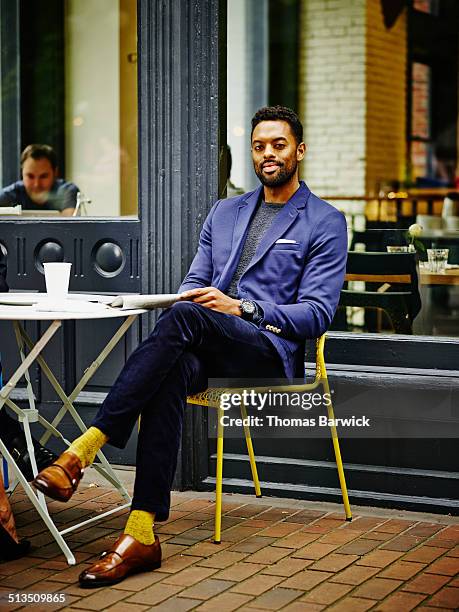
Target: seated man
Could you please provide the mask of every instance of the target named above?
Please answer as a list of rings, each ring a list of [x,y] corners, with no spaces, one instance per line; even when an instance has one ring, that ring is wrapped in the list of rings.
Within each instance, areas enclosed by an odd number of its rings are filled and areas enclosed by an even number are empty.
[[[119,448],[124,448],[137,421],[141,415],[133,502],[124,532],[106,555],[80,575],[80,583],[84,588],[115,584],[131,573],[160,567],[161,552],[158,538],[154,534],[154,520],[167,520],[187,395],[206,389],[208,378],[274,378],[304,376],[304,339],[319,337],[329,326],[337,305],[344,277],[347,252],[347,234],[344,216],[333,207],[312,194],[304,182],[299,182],[298,165],[305,155],[301,123],[294,112],[284,107],[267,107],[258,111],[252,119],[252,157],[255,171],[262,185],[254,191],[216,202],[204,223],[196,256],[180,288],[181,300],[162,313],[152,333],[131,355],[88,431],[74,441],[55,463],[39,474],[32,484],[53,499],[67,501],[78,485],[85,467],[92,463],[98,450],[107,442]]]
[[[13,206],[17,204],[21,205],[23,210],[39,211],[44,210],[59,210],[62,216],[72,216],[75,209],[78,190],[78,186],[58,178],[57,155],[50,146],[41,144],[31,144],[26,147],[21,155],[21,165],[22,179],[0,190],[0,206]]]

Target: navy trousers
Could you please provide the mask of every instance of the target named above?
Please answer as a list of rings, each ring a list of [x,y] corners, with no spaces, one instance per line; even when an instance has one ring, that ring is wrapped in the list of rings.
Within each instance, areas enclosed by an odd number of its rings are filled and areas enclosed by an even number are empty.
[[[254,325],[234,316],[214,311],[192,302],[178,302],[161,315],[152,333],[131,355],[92,423],[109,437],[109,443],[119,448],[124,448],[139,417],[141,421],[137,447],[136,472],[132,509],[154,512],[158,521],[168,520],[170,505],[170,494],[176,467],[187,395],[207,389],[209,378],[281,378],[285,376],[282,361],[273,345]]]

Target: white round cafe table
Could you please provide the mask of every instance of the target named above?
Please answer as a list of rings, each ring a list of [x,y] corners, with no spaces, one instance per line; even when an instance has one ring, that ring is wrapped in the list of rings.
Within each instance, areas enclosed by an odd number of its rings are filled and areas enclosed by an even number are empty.
[[[138,315],[147,312],[145,309],[138,309],[124,310],[120,308],[109,308],[103,309],[96,308],[92,311],[81,312],[75,311],[73,312],[68,309],[43,311],[45,310],[39,310],[33,305],[27,304],[32,302],[39,304],[44,301],[50,301],[46,293],[0,293],[0,320],[9,320],[13,321],[22,320],[68,320],[91,319],[121,318],[133,315]],[[93,301],[97,298],[107,302],[115,297],[111,296],[92,294],[69,294],[68,304],[73,304],[84,303]],[[24,302],[20,305],[14,303],[14,302]],[[8,301],[12,302],[11,304],[4,304]]]
[[[140,314],[147,312],[143,309],[124,310],[117,308],[98,308],[85,312],[69,312],[67,309],[44,311],[26,303],[36,301],[40,302],[47,299],[46,294],[9,293],[0,295],[0,301],[20,301],[22,305],[0,304],[0,320],[11,321],[15,334],[21,363],[0,391],[0,411],[5,404],[15,412],[23,423],[30,458],[34,474],[37,470],[29,423],[38,421],[46,430],[39,442],[44,445],[52,434],[65,443],[70,444],[59,430],[58,426],[66,414],[70,415],[80,430],[85,431],[86,427],[73,403],[90,379]],[[93,362],[85,369],[82,377],[72,392],[67,395],[41,354],[47,344],[62,325],[62,321],[77,320],[114,319],[123,319],[118,328]],[[22,487],[71,565],[75,564],[75,558],[63,536],[83,526],[94,522],[130,506],[131,497],[119,479],[108,461],[100,450],[98,456],[100,463],[93,465],[107,481],[117,489],[124,501],[122,505],[66,528],[59,530],[49,513],[45,497],[32,489],[3,442],[0,435],[0,454],[6,458],[17,481]],[[35,404],[35,399],[28,370],[34,363],[38,364],[63,404],[50,424],[40,413]],[[32,341],[22,326],[22,321],[50,321],[50,324],[36,343]],[[10,394],[23,376],[26,380],[29,408],[22,408],[10,399]],[[69,296],[71,300],[82,303],[89,299],[95,299],[94,295],[73,294]],[[105,301],[113,299],[113,296],[99,296]]]

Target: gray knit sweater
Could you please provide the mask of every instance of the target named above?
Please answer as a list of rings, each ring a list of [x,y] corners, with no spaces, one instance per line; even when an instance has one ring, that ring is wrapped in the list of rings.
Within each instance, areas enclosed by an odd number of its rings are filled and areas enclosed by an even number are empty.
[[[229,297],[238,298],[238,293],[237,286],[241,277],[249,265],[263,236],[271,225],[275,217],[283,208],[283,204],[269,203],[262,201],[251,221],[246,237],[244,245],[239,262],[227,291]]]

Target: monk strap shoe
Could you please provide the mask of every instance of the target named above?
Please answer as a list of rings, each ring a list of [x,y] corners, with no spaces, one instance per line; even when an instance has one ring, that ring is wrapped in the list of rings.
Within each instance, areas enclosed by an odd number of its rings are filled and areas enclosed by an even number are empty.
[[[53,463],[39,473],[32,483],[35,488],[54,500],[65,502],[69,500],[77,488],[84,472],[80,459],[72,452],[66,451]]]
[[[103,553],[97,562],[82,572],[79,577],[80,586],[83,588],[93,588],[112,585],[122,581],[125,578],[130,575],[146,571],[157,569],[161,566],[161,548],[159,539],[156,535],[153,545],[144,545],[131,536],[126,534],[122,534],[109,551]]]

